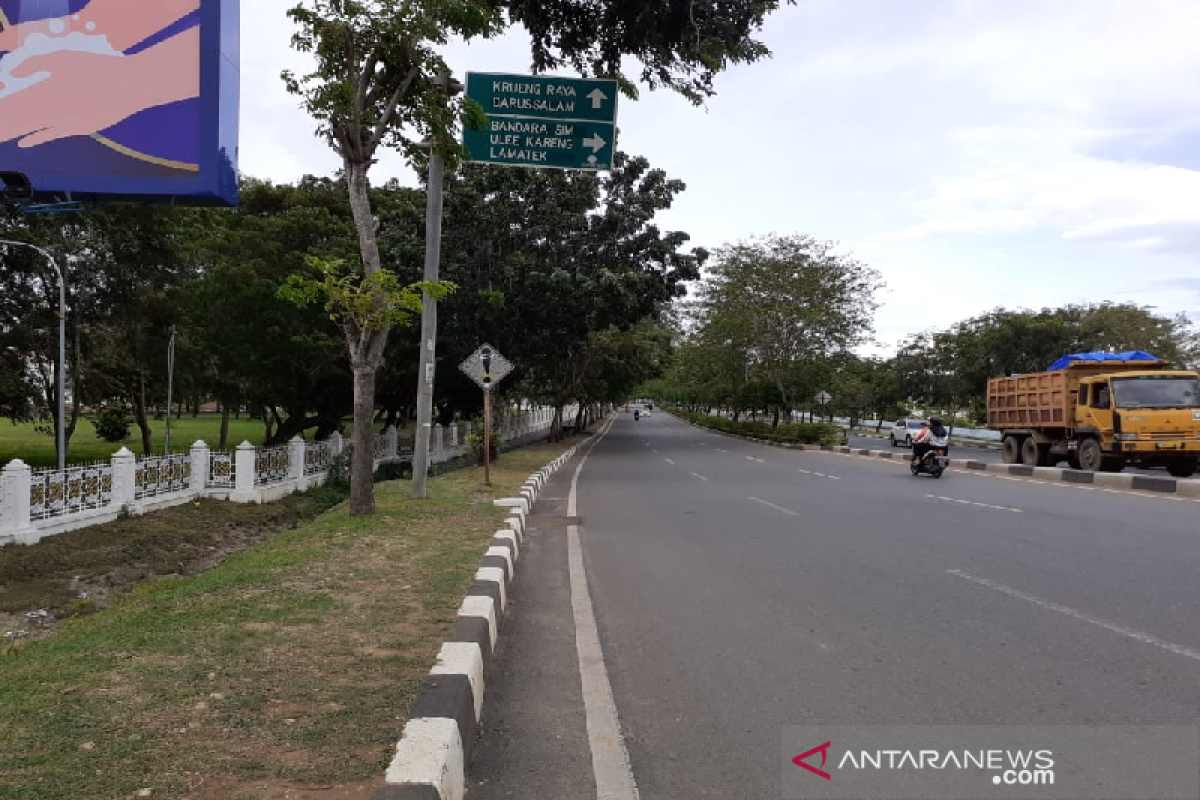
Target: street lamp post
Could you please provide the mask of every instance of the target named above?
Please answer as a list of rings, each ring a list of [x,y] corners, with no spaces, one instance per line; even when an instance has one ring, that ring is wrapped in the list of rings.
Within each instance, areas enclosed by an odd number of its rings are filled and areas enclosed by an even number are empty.
[[[59,357],[57,373],[57,465],[59,470],[65,469],[65,396],[64,392],[65,378],[65,281],[63,273],[53,256],[45,249],[29,243],[7,240],[0,240],[0,244],[14,246],[27,247],[41,254],[50,264],[57,275],[59,292],[58,323],[58,343]]]
[[[166,430],[164,446],[164,455],[169,455],[170,451],[171,417],[172,413],[173,391],[173,376],[175,360],[176,325],[172,325],[168,348],[168,384],[167,407]]]

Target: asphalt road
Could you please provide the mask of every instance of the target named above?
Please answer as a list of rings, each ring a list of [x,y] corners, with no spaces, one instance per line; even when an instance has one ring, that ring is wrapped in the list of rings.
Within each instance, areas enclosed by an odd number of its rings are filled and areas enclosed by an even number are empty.
[[[586,463],[579,484],[582,547],[604,654],[636,782],[644,799],[779,798],[781,728],[809,724],[1195,724],[1200,702],[1200,507],[1193,501],[979,474],[951,473],[940,480],[912,477],[902,462],[772,448],[701,431],[659,412],[637,423],[623,413]],[[470,798],[595,798],[574,646],[562,503],[573,468],[562,471],[539,501],[497,663],[489,684],[482,739],[468,780]]]

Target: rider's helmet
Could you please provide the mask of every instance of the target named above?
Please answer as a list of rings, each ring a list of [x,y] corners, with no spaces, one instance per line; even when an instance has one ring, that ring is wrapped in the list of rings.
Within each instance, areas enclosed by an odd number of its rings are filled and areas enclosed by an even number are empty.
[[[934,426],[938,426],[943,425],[943,420],[938,416],[932,416],[929,420],[928,424]]]

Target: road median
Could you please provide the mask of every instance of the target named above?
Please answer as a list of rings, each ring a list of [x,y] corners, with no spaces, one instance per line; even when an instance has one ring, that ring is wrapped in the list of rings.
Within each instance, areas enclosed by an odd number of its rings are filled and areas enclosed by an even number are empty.
[[[71,620],[44,639],[7,644],[0,669],[0,726],[7,744],[0,752],[0,792],[35,798],[121,797],[283,797],[315,790],[364,797],[381,790],[410,711],[440,725],[424,703],[424,687],[456,687],[461,696],[482,695],[454,675],[474,675],[469,652],[478,652],[482,675],[518,551],[522,510],[492,503],[541,484],[531,477],[574,445],[574,441],[534,445],[505,453],[492,470],[493,487],[483,485],[481,469],[466,469],[431,480],[428,500],[413,501],[407,480],[377,485],[377,515],[350,518],[344,504],[246,550],[198,576],[160,578],[135,589],[99,613]],[[458,703],[432,697],[438,710]]]

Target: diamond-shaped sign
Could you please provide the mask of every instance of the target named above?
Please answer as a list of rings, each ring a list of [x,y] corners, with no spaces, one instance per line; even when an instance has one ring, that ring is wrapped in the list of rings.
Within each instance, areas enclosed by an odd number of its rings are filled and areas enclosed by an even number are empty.
[[[485,344],[480,347],[459,365],[459,369],[478,384],[483,389],[487,391],[497,384],[513,370],[513,365],[494,348],[489,345]]]

